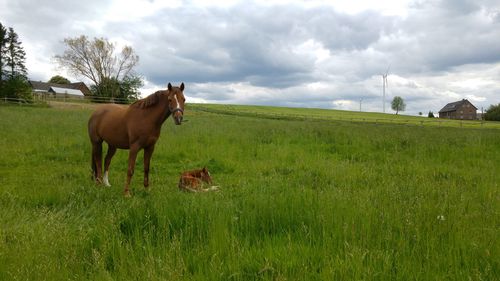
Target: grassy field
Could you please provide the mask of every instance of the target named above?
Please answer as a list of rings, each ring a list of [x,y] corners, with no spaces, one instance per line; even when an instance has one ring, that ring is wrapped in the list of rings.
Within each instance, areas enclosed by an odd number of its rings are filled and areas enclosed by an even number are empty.
[[[313,120],[334,121],[341,121],[383,124],[391,124],[421,126],[442,127],[479,128],[500,129],[500,122],[493,122],[474,120],[456,120],[433,118],[429,118],[420,116],[398,115],[380,113],[322,109],[277,107],[261,106],[231,105],[209,104],[195,104],[194,108],[198,110],[203,111],[222,114],[275,119],[296,120],[304,120],[309,121]]]
[[[86,123],[91,110],[77,108],[63,109],[9,106],[0,106],[0,280],[498,280],[500,275],[500,171],[500,130],[401,125],[299,118],[272,118],[244,112],[254,112],[255,108],[232,107],[230,114],[216,114],[218,106],[190,106],[186,110],[187,123],[174,127],[172,120],[167,119],[152,160],[150,192],[142,189],[142,153],[132,184],[133,198],[123,198],[127,153],[119,150],[111,165],[110,188],[94,185],[90,179],[90,146],[86,131]],[[207,166],[220,192],[189,194],[178,191],[177,182],[180,171]],[[268,108],[265,113],[287,111],[287,115],[302,115],[302,110]]]

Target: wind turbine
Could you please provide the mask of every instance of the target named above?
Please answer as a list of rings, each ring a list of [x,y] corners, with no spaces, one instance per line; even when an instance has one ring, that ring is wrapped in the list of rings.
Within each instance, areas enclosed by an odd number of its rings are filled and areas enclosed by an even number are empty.
[[[387,69],[385,74],[382,74],[383,84],[383,111],[385,114],[385,107],[386,101],[385,99],[386,87],[388,87],[388,82],[387,78],[390,67],[390,64],[389,67]]]

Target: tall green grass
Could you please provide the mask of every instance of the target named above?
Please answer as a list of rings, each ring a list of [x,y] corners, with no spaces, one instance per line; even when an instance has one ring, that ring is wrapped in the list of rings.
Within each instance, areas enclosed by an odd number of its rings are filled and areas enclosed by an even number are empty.
[[[177,126],[168,118],[152,159],[150,192],[142,189],[142,155],[140,155],[132,185],[134,196],[128,199],[121,196],[126,173],[127,152],[119,150],[111,165],[111,189],[94,185],[90,179],[90,147],[85,126],[91,111],[1,106],[0,114],[0,280],[496,280],[500,274],[499,229],[500,131],[483,129],[412,127],[363,123],[264,119],[256,117],[214,114],[188,107],[185,125]],[[180,171],[207,166],[220,192],[189,194],[178,191],[176,187]]]

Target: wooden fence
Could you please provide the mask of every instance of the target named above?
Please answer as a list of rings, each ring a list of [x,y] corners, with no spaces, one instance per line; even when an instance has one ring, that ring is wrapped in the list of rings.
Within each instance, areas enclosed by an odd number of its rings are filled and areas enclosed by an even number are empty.
[[[33,95],[33,99],[14,98],[4,97],[0,98],[0,102],[13,104],[28,105],[37,105],[53,101],[59,102],[76,103],[114,103],[127,104],[133,102],[133,101],[121,98],[116,98],[96,96],[86,96],[83,98],[76,97],[69,95],[54,96],[38,95]]]

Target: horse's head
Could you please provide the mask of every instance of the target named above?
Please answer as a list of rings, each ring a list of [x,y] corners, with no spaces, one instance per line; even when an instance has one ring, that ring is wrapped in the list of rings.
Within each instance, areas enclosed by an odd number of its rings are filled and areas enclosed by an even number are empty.
[[[205,167],[201,170],[200,177],[201,175],[201,180],[207,183],[212,184],[212,179],[210,174],[207,168]]]
[[[178,87],[173,87],[169,82],[168,87],[168,96],[169,110],[171,113],[173,118],[176,125],[180,125],[182,123],[184,110],[185,98],[183,93],[184,87],[184,83],[183,83]]]

